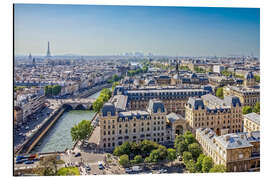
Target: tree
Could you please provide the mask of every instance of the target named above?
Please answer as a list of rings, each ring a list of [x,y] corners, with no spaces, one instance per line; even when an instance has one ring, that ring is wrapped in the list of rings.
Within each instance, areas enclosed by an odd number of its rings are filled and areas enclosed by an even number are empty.
[[[64,168],[60,168],[57,172],[57,175],[60,176],[69,176],[76,175],[80,175],[80,172],[78,167],[62,167]]]
[[[190,161],[189,159],[189,161],[184,164],[186,164],[186,168],[188,169],[190,173],[196,173],[196,165],[195,161],[191,159]]]
[[[53,176],[57,175],[57,160],[56,155],[51,156],[43,157],[39,162],[39,166],[42,167],[37,169],[36,175],[37,174],[38,174],[42,176]]]
[[[133,162],[137,164],[140,163],[144,162],[143,161],[143,159],[141,155],[136,155],[134,158]]]
[[[174,147],[176,148],[177,145],[181,142],[185,140],[183,136],[184,135],[177,135],[174,142]]]
[[[208,173],[209,171],[213,166],[213,162],[211,157],[206,156],[206,158],[205,156],[202,162],[202,172],[204,173]]]
[[[193,158],[191,153],[187,151],[186,151],[184,152],[183,153],[183,160],[185,164],[190,160],[194,159]]]
[[[209,172],[212,173],[222,173],[226,172],[226,167],[223,165],[213,165],[215,166],[211,168]]]
[[[185,140],[185,141],[188,145],[193,143],[197,141],[196,140],[194,136],[190,131],[186,131],[183,136]]]
[[[243,114],[248,114],[252,112],[252,108],[249,106],[244,106],[242,110]]]
[[[196,171],[198,172],[202,172],[202,165],[203,159],[206,157],[202,152],[197,159],[196,166]]]
[[[260,102],[256,102],[256,104],[253,109],[252,111],[256,113],[260,114]]]
[[[188,151],[191,152],[192,155],[194,160],[196,160],[202,152],[202,151],[199,144],[197,143],[193,143],[189,145],[188,146]]]
[[[184,141],[182,141],[176,145],[176,150],[179,155],[183,155],[183,151],[184,152],[188,150],[188,144]]]
[[[90,121],[88,120],[83,120],[76,125],[71,128],[71,133],[72,139],[73,141],[82,140],[88,137],[89,135],[93,130],[93,128]]]
[[[131,152],[131,144],[128,142],[126,142],[121,145],[116,147],[114,150],[113,154],[116,156],[120,156],[126,154],[130,154]]]
[[[128,155],[124,154],[125,155],[121,155],[119,160],[119,164],[123,166],[123,167],[127,167],[129,164],[129,159]]]
[[[260,83],[260,76],[258,75],[254,75],[255,81],[259,83]]]
[[[50,86],[45,86],[44,92],[45,90],[45,96],[49,97],[52,96],[52,86],[48,85]]]
[[[170,161],[174,161],[177,157],[176,150],[171,148],[167,149],[167,159]]]
[[[93,109],[95,112],[99,112],[102,107],[104,103],[102,98],[98,97],[94,102],[93,105]]]
[[[223,88],[221,87],[219,88],[218,88],[216,92],[216,96],[222,99],[224,98],[223,92]]]

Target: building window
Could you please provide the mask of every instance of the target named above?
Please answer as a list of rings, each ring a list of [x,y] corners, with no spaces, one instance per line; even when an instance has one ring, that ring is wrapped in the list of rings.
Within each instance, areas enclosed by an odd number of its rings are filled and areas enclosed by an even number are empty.
[[[119,130],[119,134],[123,133],[121,132],[123,131]]]
[[[136,129],[133,129],[133,132],[136,133]]]

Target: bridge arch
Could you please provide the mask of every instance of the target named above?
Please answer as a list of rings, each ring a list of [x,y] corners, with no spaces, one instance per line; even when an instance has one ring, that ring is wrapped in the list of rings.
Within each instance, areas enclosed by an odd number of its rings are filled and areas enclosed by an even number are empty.
[[[69,104],[63,104],[63,108],[65,108],[67,110],[72,110],[74,108]]]
[[[84,110],[88,109],[87,106],[86,106],[82,104],[78,104],[75,108],[75,110]]]

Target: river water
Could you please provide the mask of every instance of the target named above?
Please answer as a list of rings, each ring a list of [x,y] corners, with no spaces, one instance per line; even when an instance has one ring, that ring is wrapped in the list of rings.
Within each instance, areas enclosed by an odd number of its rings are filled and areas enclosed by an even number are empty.
[[[33,153],[40,152],[47,152],[64,151],[67,147],[68,149],[72,148],[73,144],[72,139],[70,132],[71,128],[76,124],[83,120],[91,120],[95,114],[94,111],[86,110],[70,110],[72,111],[65,112],[56,122],[47,133],[40,141],[36,147],[32,150]],[[89,98],[96,98],[99,96],[100,92],[100,91],[88,97]]]

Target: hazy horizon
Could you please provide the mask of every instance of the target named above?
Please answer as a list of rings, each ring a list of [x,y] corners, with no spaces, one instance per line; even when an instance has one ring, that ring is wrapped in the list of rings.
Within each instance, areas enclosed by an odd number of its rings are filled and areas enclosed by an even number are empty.
[[[141,52],[145,54],[152,53],[157,56],[161,55],[166,56],[228,56],[232,55],[243,56],[248,56],[253,55],[259,57],[260,47],[260,8],[223,8],[191,7],[165,7],[143,6],[123,6],[67,5],[15,4],[14,9],[14,47],[15,55],[27,55],[30,53],[34,56],[45,56],[47,49],[47,42],[50,41],[50,49],[53,56],[69,54],[73,54],[83,56],[99,56],[116,55],[127,53]]]

